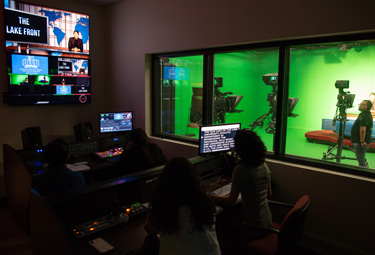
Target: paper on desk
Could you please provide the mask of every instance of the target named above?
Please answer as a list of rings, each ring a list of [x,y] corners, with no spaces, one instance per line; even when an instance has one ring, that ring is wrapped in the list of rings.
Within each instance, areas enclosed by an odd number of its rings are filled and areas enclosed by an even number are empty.
[[[90,167],[87,165],[80,165],[66,164],[66,165],[70,170],[75,171],[81,171],[90,170]]]

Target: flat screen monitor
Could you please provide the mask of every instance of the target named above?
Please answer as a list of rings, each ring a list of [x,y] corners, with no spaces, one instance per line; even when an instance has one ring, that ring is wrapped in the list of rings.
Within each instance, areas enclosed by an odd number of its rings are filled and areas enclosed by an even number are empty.
[[[214,153],[225,152],[231,151],[234,147],[234,138],[236,131],[241,129],[241,123],[232,123],[230,124],[211,125],[205,126],[200,126],[199,131],[200,134],[199,139],[199,154],[202,155]]]
[[[114,134],[131,131],[133,128],[133,112],[129,111],[125,111],[123,112],[114,112],[100,113],[99,116],[99,130],[101,134],[106,133],[114,133]]]
[[[7,53],[8,89],[6,98],[8,105],[35,105],[58,104],[83,104],[91,102],[91,84],[90,59],[86,59],[67,57],[44,56],[28,54]]]
[[[28,51],[32,54],[62,56],[67,53],[78,55],[89,55],[89,26],[89,15],[33,4],[12,0],[8,0],[4,2],[4,23],[6,50],[7,52],[22,51]]]
[[[4,5],[4,32],[8,80],[8,92],[3,95],[4,102],[12,106],[29,105],[74,104],[84,104],[91,103],[91,87],[90,54],[89,15],[24,2],[20,0],[5,0]]]

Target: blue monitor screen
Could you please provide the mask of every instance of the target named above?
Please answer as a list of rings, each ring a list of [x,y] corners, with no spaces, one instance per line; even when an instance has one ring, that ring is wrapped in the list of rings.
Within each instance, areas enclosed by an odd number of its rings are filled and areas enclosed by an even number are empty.
[[[130,131],[133,129],[133,114],[130,110],[125,112],[100,113],[99,116],[99,121],[100,133],[116,133]]]
[[[41,75],[48,75],[48,57],[43,56],[23,55],[16,54],[12,54],[12,73],[15,74]]]
[[[200,126],[199,149],[199,155],[214,153],[231,151],[234,147],[234,138],[236,131],[241,129],[241,123],[230,123],[232,124],[227,124],[204,126]]]
[[[190,80],[190,69],[186,68],[176,67],[165,66],[164,69],[164,79],[167,80]]]
[[[58,85],[54,86],[56,87],[56,94],[59,95],[67,95],[71,94],[71,86],[63,85]]]

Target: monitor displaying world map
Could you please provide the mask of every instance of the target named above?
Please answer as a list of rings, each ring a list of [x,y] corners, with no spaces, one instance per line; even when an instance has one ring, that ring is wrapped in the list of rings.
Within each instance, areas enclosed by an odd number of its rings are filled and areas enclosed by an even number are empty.
[[[83,14],[25,3],[11,0],[4,0],[4,18],[6,46],[7,52],[11,52],[25,46],[31,54],[50,55],[58,56],[61,53],[67,52],[78,55],[88,55],[90,50],[89,41],[89,15]],[[76,48],[81,49],[75,51],[68,45],[75,42]],[[76,32],[79,36],[74,36]]]

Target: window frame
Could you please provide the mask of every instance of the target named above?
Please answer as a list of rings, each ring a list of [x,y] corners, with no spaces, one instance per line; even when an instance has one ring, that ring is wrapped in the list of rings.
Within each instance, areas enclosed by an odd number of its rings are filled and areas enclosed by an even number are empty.
[[[360,176],[375,177],[375,172],[359,171],[360,167],[334,162],[294,155],[286,154],[287,115],[289,84],[290,58],[290,50],[295,46],[318,44],[325,44],[339,42],[369,40],[375,40],[375,31],[361,31],[352,33],[327,35],[311,37],[270,41],[243,44],[192,50],[163,53],[158,53],[152,54],[152,112],[152,135],[158,137],[195,144],[198,144],[198,139],[192,139],[181,137],[177,135],[162,134],[160,126],[161,122],[161,113],[160,109],[161,103],[159,99],[161,89],[159,85],[161,78],[161,73],[157,71],[160,64],[159,59],[165,57],[182,57],[196,55],[203,55],[203,107],[202,112],[203,120],[202,124],[211,124],[212,120],[208,121],[208,116],[212,116],[213,106],[214,60],[215,54],[222,53],[238,52],[258,49],[275,48],[279,49],[277,104],[276,117],[276,131],[274,135],[273,149],[272,153],[268,152],[268,158],[287,162],[300,164],[332,170],[339,172],[355,174]]]

